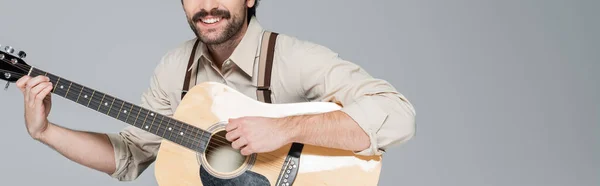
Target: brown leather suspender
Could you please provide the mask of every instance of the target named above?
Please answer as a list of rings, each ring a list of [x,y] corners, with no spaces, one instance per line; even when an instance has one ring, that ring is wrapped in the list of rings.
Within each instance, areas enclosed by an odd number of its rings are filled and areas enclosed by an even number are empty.
[[[278,34],[274,32],[265,31],[262,38],[263,38],[261,47],[261,51],[259,61],[258,71],[257,90],[257,99],[262,102],[268,103],[272,103],[271,96],[271,90],[270,88],[272,68],[273,62],[274,50]]]
[[[272,103],[271,96],[271,91],[270,86],[275,44],[277,39],[278,33],[267,31],[263,33],[258,69],[257,90],[257,99],[262,102]],[[182,90],[181,98],[183,98],[189,89],[193,87],[196,83],[196,68],[191,68],[195,58],[195,54],[199,42],[198,38],[193,46],[186,70],[186,73]]]
[[[190,88],[196,84],[196,76],[195,72],[198,72],[193,69],[191,69],[193,62],[194,62],[196,50],[200,40],[198,39],[196,39],[195,43],[192,50],[186,70],[186,74],[184,79],[184,83],[181,94],[181,99],[183,99],[183,98]],[[194,72],[193,74],[192,76],[192,72]]]

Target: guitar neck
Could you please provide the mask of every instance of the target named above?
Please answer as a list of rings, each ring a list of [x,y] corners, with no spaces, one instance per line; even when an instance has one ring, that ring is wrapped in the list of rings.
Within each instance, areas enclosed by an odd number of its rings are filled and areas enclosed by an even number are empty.
[[[84,86],[36,68],[32,67],[30,74],[33,77],[40,75],[47,76],[54,87],[52,93],[77,103],[91,109],[151,133],[195,151],[204,152],[207,143],[210,137],[210,133],[191,125],[182,122],[172,118],[152,111],[93,89]]]

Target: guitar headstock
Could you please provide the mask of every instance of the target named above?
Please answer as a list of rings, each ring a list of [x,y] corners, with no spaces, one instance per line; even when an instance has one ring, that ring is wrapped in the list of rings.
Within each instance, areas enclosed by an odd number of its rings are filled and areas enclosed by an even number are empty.
[[[16,82],[20,78],[28,74],[31,66],[24,62],[24,58],[26,57],[26,53],[23,51],[16,51],[13,47],[9,46],[4,46],[0,45],[0,79],[4,80],[8,82]]]

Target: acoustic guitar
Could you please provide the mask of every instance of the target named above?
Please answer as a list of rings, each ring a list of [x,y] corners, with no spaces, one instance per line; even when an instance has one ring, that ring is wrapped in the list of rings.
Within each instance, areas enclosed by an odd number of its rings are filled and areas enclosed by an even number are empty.
[[[0,79],[7,81],[7,86],[26,74],[33,77],[40,75],[47,76],[54,85],[52,93],[153,134],[163,138],[155,164],[155,177],[160,186],[267,185],[329,185],[378,185],[382,156],[359,156],[350,151],[300,144],[301,149],[295,149],[289,144],[269,153],[260,153],[244,156],[225,139],[225,125],[229,118],[248,116],[281,117],[292,115],[320,113],[338,110],[341,107],[334,103],[324,102],[291,103],[285,104],[269,104],[257,101],[223,84],[212,82],[201,83],[191,88],[183,99],[172,117],[163,115],[31,66],[25,62],[26,53],[7,46],[0,46]]]

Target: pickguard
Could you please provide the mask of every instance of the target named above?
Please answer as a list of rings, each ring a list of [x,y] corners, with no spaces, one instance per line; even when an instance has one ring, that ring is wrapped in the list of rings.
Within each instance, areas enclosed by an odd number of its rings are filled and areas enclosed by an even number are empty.
[[[212,175],[206,171],[202,164],[200,167],[200,178],[204,186],[269,186],[270,184],[267,178],[257,173],[250,171],[246,171],[242,174],[234,178],[229,179],[225,179],[217,178]]]

